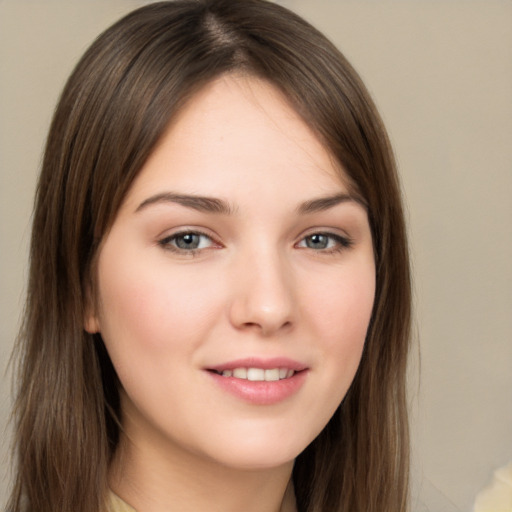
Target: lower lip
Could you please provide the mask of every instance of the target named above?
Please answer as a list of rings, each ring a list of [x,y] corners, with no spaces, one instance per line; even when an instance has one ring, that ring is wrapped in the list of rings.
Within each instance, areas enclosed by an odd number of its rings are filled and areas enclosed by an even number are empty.
[[[214,372],[208,372],[217,384],[224,390],[238,398],[246,402],[256,405],[272,405],[284,401],[299,391],[305,381],[307,374],[307,370],[303,370],[295,373],[292,377],[275,381],[252,381],[230,377],[225,377]]]

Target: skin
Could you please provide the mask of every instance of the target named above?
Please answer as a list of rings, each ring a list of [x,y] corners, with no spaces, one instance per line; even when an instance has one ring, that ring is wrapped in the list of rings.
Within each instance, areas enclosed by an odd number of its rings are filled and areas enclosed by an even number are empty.
[[[295,457],[320,433],[346,394],[360,361],[375,294],[375,270],[371,235],[365,207],[349,193],[343,170],[277,89],[256,78],[229,74],[205,86],[176,117],[135,181],[100,249],[97,266],[95,304],[86,315],[86,330],[101,333],[121,382],[123,432],[111,473],[110,487],[140,512],[178,511],[273,511],[294,509],[293,490],[288,486]],[[299,362],[306,368],[302,384],[291,396],[272,404],[254,404],[223,389],[208,369],[226,362],[249,357],[285,357]],[[222,201],[226,211],[206,211],[182,195],[207,197]],[[183,231],[200,233],[198,250],[183,249]],[[314,200],[337,196],[338,200],[318,202]]]

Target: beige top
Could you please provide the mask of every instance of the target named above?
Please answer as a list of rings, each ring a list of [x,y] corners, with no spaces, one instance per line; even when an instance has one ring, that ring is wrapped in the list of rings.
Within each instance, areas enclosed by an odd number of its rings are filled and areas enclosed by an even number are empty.
[[[108,507],[107,512],[136,512],[134,508],[125,503],[122,499],[112,492],[109,493]]]
[[[111,491],[110,490],[108,501],[108,505],[107,512],[136,512],[136,510],[132,507],[123,501],[121,498]],[[296,512],[295,497],[287,501],[287,505],[283,512]],[[293,485],[288,485],[286,493],[287,494],[291,493],[294,494]]]

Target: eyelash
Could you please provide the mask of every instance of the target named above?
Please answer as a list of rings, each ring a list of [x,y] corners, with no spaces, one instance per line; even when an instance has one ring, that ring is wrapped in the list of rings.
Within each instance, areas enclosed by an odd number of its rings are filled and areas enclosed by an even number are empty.
[[[199,247],[191,249],[187,249],[181,248],[176,245],[176,241],[190,235],[209,239],[214,247],[217,245],[217,248],[222,247],[211,236],[198,230],[185,230],[173,234],[158,241],[158,245],[167,250],[185,256],[194,256],[206,249],[212,247]],[[310,249],[316,252],[324,254],[336,254],[353,247],[353,240],[346,236],[342,236],[337,234],[326,232],[315,232],[303,237],[296,245],[297,246],[302,243],[306,243],[314,237],[326,237],[328,245],[332,240],[336,244],[332,247],[328,247],[320,249],[315,249],[311,247],[303,246],[298,248]]]

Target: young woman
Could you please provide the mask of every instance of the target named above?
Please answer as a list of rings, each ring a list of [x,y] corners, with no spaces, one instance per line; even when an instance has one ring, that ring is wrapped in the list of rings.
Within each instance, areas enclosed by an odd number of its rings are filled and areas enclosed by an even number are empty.
[[[406,238],[397,176],[386,133],[368,93],[349,63],[319,32],[283,7],[260,0],[181,0],[152,4],[131,13],[100,36],[82,58],[65,87],[50,130],[36,198],[25,323],[19,339],[19,385],[16,409],[16,474],[9,512],[185,511],[406,511],[408,487],[408,433],[405,400],[405,377],[410,317],[410,287]]]

